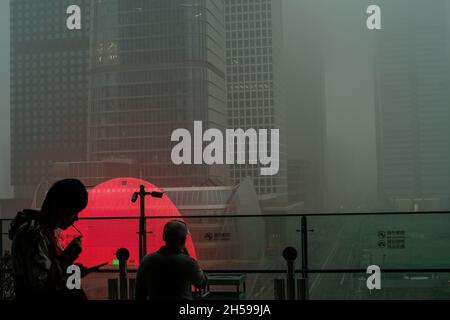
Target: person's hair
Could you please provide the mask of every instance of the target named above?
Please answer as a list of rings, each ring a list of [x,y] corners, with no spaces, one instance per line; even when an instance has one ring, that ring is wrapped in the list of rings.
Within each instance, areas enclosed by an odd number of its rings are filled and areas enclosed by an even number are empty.
[[[88,201],[88,194],[86,188],[81,181],[74,179],[65,179],[57,182],[53,184],[47,193],[42,205],[41,210],[44,214],[53,214],[54,209],[71,209],[77,212],[79,212],[86,208]]]
[[[163,234],[163,240],[169,245],[181,245],[185,243],[187,235],[189,234],[187,226],[185,222],[180,220],[171,220],[165,224]]]

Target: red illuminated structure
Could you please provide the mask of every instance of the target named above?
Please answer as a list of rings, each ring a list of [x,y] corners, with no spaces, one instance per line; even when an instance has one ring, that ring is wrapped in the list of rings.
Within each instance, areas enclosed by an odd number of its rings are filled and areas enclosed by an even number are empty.
[[[106,262],[110,264],[117,264],[115,254],[118,248],[127,248],[130,252],[129,264],[137,267],[139,260],[139,226],[140,206],[139,201],[133,203],[131,199],[134,193],[139,192],[141,184],[149,192],[161,192],[156,186],[146,181],[134,178],[118,178],[100,184],[89,191],[89,202],[87,208],[80,213],[80,220],[75,225],[83,233],[83,251],[78,261],[88,266]],[[147,198],[145,208],[145,216],[179,216],[181,221],[181,214],[166,194],[161,198]],[[171,219],[147,219],[147,253],[156,252],[164,243],[162,239],[163,226]],[[62,243],[65,244],[79,233],[71,228],[62,234]],[[192,240],[189,235],[185,244],[191,256],[196,257],[195,250]]]

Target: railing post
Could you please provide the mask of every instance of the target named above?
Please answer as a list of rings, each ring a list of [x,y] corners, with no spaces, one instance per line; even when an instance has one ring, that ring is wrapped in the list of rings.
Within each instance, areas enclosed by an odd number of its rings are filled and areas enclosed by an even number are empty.
[[[6,266],[0,265],[0,300],[6,299],[5,298],[5,294],[3,285],[4,281],[4,277],[5,277],[3,268],[7,269],[6,268]],[[3,220],[0,220],[0,260],[3,260]]]
[[[130,300],[134,300],[135,299],[135,295],[136,279],[134,278],[130,278],[129,281],[129,296]]]
[[[283,254],[284,259],[287,261],[287,280],[286,284],[287,290],[287,300],[295,300],[295,275],[294,262],[297,257],[297,253],[296,249],[291,247],[288,247],[284,249]]]
[[[0,220],[0,257],[3,257],[3,252],[4,254],[3,247],[3,220]]]
[[[110,278],[112,279],[108,279],[108,300],[118,300],[118,280],[115,278]]]
[[[127,268],[127,259],[128,261],[130,255],[128,250],[125,248],[120,248],[116,253],[116,255],[119,261],[119,294],[120,300],[128,300],[128,289]]]
[[[307,216],[302,216],[301,219],[301,243],[302,265],[302,277],[304,280],[303,287],[304,285],[304,291],[302,295],[302,296],[305,300],[309,299],[308,275],[307,269],[309,268],[308,263],[308,231],[309,233],[307,222]]]
[[[306,279],[302,278],[303,279],[297,279],[297,300],[306,300],[306,291],[307,293],[306,284]]]
[[[274,299],[277,300],[285,300],[285,280],[283,279],[274,279]]]

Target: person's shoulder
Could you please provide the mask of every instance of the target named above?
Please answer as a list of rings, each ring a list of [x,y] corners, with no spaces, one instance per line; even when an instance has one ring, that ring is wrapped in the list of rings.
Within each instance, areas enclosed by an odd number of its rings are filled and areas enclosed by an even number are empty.
[[[8,233],[10,239],[12,240],[15,238],[30,238],[33,240],[37,240],[42,234],[42,227],[40,221],[41,214],[39,211],[26,209],[18,213],[11,223],[10,229]]]
[[[146,261],[147,260],[152,259],[159,255],[159,253],[157,252],[152,252],[154,253],[150,253],[146,255],[142,258],[142,261]]]
[[[25,240],[33,242],[41,241],[43,237],[42,228],[39,224],[34,221],[31,221],[27,223],[24,223],[18,227],[13,239],[18,239]]]
[[[160,254],[161,253],[155,252],[153,253],[152,253],[145,255],[142,259],[140,265],[145,264],[159,258]]]
[[[194,265],[198,264],[197,260],[190,256],[185,254],[180,254],[179,257],[187,263]]]

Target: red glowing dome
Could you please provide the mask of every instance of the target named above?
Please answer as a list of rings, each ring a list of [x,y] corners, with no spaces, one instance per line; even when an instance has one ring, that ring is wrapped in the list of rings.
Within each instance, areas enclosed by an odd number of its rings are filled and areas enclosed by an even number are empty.
[[[139,219],[101,220],[83,220],[83,218],[96,217],[139,217],[140,209],[139,200],[134,203],[130,200],[134,192],[138,192],[140,185],[144,185],[147,192],[160,191],[157,187],[146,181],[134,178],[117,178],[100,184],[89,191],[89,202],[87,208],[78,215],[81,220],[74,225],[83,233],[83,251],[78,261],[88,266],[96,265],[105,262],[112,264],[117,264],[115,253],[120,248],[127,248],[130,252],[129,266],[137,266],[139,262],[139,223]],[[146,216],[180,216],[181,221],[181,215],[176,207],[165,194],[162,198],[146,197]],[[171,219],[147,219],[147,253],[156,252],[163,244],[162,236],[163,226]],[[69,228],[61,235],[63,246],[79,234],[73,228]],[[185,244],[191,256],[196,257],[192,240],[189,235]]]

